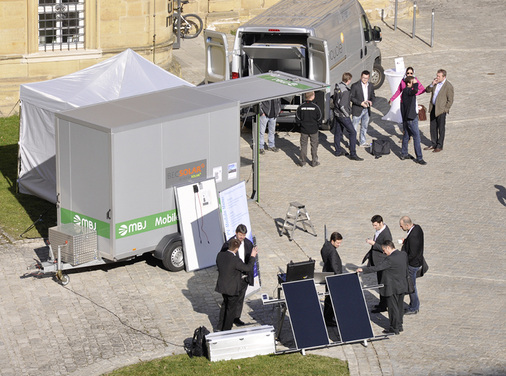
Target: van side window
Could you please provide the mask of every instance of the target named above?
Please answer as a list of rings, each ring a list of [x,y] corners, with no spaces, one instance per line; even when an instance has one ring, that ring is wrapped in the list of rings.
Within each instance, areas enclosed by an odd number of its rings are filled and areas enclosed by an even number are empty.
[[[366,16],[364,15],[362,15],[361,22],[362,20],[362,25],[364,32],[364,36],[365,42],[370,42],[372,39],[372,31],[371,26]]]

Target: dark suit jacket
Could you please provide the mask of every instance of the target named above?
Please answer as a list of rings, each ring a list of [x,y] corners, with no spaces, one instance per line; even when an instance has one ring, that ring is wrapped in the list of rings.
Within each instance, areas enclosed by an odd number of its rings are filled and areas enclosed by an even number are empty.
[[[413,267],[417,267],[422,266],[423,260],[424,239],[424,235],[423,231],[419,225],[414,224],[413,228],[409,234],[404,240],[401,250],[406,252],[408,257],[408,261],[409,265]]]
[[[367,267],[362,268],[364,273],[369,273],[383,271],[381,283],[385,286],[379,290],[382,296],[389,296],[406,293],[408,292],[408,284],[407,280],[408,276],[407,265],[407,257],[405,253],[398,250],[394,250],[391,255],[386,257],[384,261],[380,265]]]
[[[436,99],[435,108],[435,115],[436,117],[444,113],[448,113],[453,103],[454,97],[454,89],[451,83],[446,80],[440,90]],[[426,89],[426,93],[431,93],[431,98],[429,104],[429,114],[432,110],[433,106],[433,98],[435,91],[436,86],[427,85]]]
[[[390,231],[387,225],[385,225],[385,229],[379,234],[377,239],[375,239],[375,244],[371,247],[370,251],[371,257],[369,258],[371,266],[376,266],[382,263],[387,256],[383,253],[382,246],[383,242],[387,240],[392,240],[392,236]]]
[[[249,261],[246,265],[239,257],[228,251],[219,252],[216,259],[216,266],[217,264],[219,274],[215,290],[216,291],[222,294],[231,295],[239,295],[242,285],[242,272],[250,272],[254,266],[255,258],[250,256]]]
[[[352,116],[359,116],[364,108],[360,105],[364,101],[364,97],[360,80],[351,85],[351,90],[350,97],[352,104]],[[369,81],[368,88],[368,100],[374,103],[375,95],[373,86]],[[370,106],[368,109],[369,115],[371,114]]]
[[[251,254],[251,253],[254,247],[253,243],[247,238],[245,238],[243,242],[244,242],[244,262],[248,265]],[[247,281],[249,285],[253,286],[254,284],[254,270],[252,269],[251,271],[247,273],[248,275],[248,279]],[[236,238],[236,236],[233,236],[224,243],[222,247],[220,252],[227,251],[229,247],[229,243],[231,240]]]
[[[402,90],[401,103],[401,114],[403,121],[412,120],[416,118],[417,116],[416,99],[416,95],[418,91],[418,83],[414,83],[411,88],[407,87]]]
[[[342,274],[342,263],[340,257],[337,252],[336,248],[332,245],[330,241],[326,241],[323,246],[321,250],[321,254],[324,265],[322,271],[325,272],[332,272],[335,274]]]

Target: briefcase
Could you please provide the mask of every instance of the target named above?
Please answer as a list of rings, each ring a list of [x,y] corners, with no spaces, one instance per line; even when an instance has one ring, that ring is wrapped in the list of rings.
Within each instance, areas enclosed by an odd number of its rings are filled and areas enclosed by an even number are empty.
[[[383,154],[384,155],[390,154],[390,141],[388,140],[378,140],[374,139],[372,143],[372,147],[371,152],[376,158],[380,158]]]
[[[418,112],[418,117],[420,121],[426,121],[427,119],[426,111],[426,107],[424,105],[420,105],[420,108]]]
[[[235,359],[239,359],[261,355],[273,354],[275,351],[275,334],[274,327],[269,325],[241,329],[237,329],[213,333],[206,335],[206,340],[209,359],[215,361]]]

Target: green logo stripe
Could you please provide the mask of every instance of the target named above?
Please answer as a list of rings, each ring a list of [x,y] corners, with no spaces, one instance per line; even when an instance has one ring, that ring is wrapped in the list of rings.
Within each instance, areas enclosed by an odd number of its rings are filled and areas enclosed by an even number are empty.
[[[312,87],[307,85],[284,79],[270,75],[266,74],[268,75],[264,75],[260,76],[260,78],[268,80],[275,82],[292,87],[294,87],[302,90],[311,89]]]
[[[108,239],[110,238],[110,224],[96,219],[64,208],[60,208],[60,216],[62,224],[71,223],[77,224],[83,227],[89,228],[95,230],[97,233],[97,235]]]
[[[177,224],[178,220],[176,210],[175,209],[164,212],[127,221],[115,224],[115,233],[117,239],[161,228]]]

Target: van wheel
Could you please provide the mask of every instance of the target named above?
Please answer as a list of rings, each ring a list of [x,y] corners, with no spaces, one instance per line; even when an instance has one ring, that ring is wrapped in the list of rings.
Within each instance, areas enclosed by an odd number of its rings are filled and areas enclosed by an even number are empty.
[[[184,258],[182,242],[181,241],[177,241],[168,246],[163,255],[162,261],[163,265],[167,270],[175,272],[183,270],[184,266]]]
[[[375,90],[379,89],[382,85],[383,84],[385,79],[384,70],[382,66],[378,64],[374,64],[372,74],[370,78],[370,82],[372,83]]]

